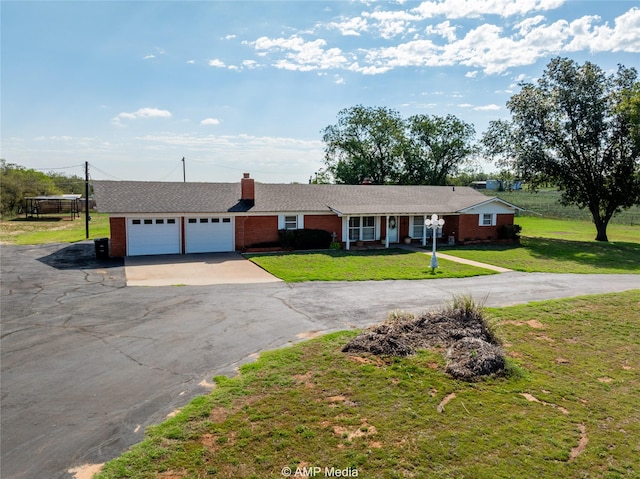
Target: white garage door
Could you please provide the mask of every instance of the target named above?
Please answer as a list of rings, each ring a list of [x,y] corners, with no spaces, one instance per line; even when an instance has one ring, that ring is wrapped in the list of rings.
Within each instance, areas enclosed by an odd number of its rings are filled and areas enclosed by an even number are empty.
[[[234,251],[233,236],[233,225],[231,217],[200,217],[186,219],[185,238],[185,249],[186,253],[223,252]]]
[[[177,218],[151,218],[133,219],[129,218],[127,226],[128,256],[164,254],[180,254],[180,220]]]

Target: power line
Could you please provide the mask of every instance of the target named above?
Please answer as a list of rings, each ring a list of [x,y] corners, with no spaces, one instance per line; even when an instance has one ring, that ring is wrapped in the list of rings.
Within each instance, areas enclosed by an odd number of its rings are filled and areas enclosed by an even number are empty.
[[[30,168],[37,171],[48,171],[61,170],[77,168],[82,168],[85,166],[82,164],[78,165],[64,167],[60,167],[44,168]]]
[[[122,179],[116,176],[106,172],[97,167],[93,164],[90,164],[91,169],[95,170],[101,173],[106,176],[119,181],[123,181]]]

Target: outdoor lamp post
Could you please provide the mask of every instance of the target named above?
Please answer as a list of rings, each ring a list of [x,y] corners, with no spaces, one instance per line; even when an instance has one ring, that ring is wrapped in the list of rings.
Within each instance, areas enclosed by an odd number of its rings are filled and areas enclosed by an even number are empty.
[[[427,229],[433,229],[433,238],[432,253],[431,264],[432,272],[438,267],[438,263],[436,253],[436,240],[437,230],[444,225],[444,219],[438,219],[438,214],[433,214],[430,219],[425,219],[425,225]]]

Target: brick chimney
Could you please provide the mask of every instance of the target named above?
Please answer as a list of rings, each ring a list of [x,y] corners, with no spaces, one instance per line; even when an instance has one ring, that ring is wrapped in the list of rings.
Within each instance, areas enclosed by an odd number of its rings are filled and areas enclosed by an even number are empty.
[[[255,188],[254,179],[250,178],[250,173],[244,173],[241,182],[241,200],[245,205],[250,206],[254,206],[255,202]]]

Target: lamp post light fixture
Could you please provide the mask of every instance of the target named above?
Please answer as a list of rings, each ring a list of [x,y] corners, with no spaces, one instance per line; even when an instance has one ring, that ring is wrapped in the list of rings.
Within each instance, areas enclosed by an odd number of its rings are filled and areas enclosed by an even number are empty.
[[[437,214],[433,214],[430,219],[425,219],[425,225],[427,229],[433,229],[433,236],[432,255],[431,262],[432,274],[437,266],[438,268],[438,263],[436,253],[436,240],[437,230],[441,228],[445,223],[444,219],[439,219]]]

